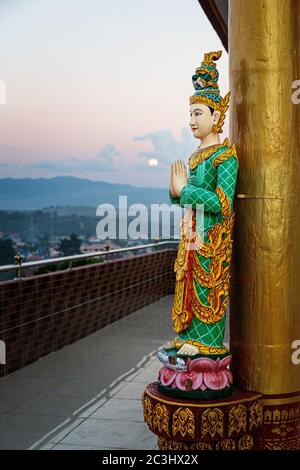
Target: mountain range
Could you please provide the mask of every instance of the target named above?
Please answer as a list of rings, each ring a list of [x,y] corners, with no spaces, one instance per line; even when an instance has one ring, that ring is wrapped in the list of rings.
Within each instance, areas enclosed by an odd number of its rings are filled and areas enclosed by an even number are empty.
[[[127,196],[127,204],[128,206],[134,203],[141,203],[147,206],[154,203],[161,204],[165,203],[169,204],[168,189],[151,187],[140,187],[124,184],[109,183],[101,181],[95,181],[69,176],[60,176],[51,178],[4,178],[0,179],[0,210],[33,210],[42,209],[55,206],[91,206],[96,207],[100,204],[105,203],[109,203],[118,208],[119,196]]]

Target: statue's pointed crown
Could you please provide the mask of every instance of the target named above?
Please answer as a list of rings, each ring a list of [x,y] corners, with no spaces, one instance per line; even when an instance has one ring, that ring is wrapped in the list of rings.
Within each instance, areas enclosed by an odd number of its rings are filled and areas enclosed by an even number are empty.
[[[217,128],[217,132],[223,132],[221,128],[224,122],[226,112],[229,106],[229,102],[230,90],[224,98],[220,95],[219,85],[218,87],[219,72],[216,67],[214,60],[218,60],[222,54],[222,50],[210,52],[206,53],[205,52],[203,61],[201,62],[201,66],[197,68],[194,75],[192,76],[192,80],[195,91],[194,95],[190,96],[190,104],[201,103],[209,106],[221,112],[221,114]]]

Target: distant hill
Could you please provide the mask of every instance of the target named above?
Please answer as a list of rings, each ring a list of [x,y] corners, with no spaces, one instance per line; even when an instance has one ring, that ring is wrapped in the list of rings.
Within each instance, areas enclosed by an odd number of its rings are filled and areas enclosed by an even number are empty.
[[[52,206],[91,206],[96,207],[102,203],[110,203],[118,207],[119,195],[127,195],[127,205],[135,203],[142,203],[148,206],[152,203],[162,204],[163,203],[169,203],[168,193],[168,189],[145,187],[137,187],[129,185],[117,184],[78,178],[70,176],[60,176],[51,178],[6,178],[0,179],[0,210],[32,210],[41,209]]]

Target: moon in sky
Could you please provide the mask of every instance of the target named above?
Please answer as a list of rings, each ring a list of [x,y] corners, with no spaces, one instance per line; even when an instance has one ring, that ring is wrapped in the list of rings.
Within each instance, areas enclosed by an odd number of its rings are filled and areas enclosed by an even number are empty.
[[[156,158],[152,158],[148,160],[149,167],[150,166],[157,166],[158,164],[158,160]]]

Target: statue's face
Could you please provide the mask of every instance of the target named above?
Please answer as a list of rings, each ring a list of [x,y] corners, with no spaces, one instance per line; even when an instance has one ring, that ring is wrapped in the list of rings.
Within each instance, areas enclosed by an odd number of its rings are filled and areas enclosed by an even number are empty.
[[[199,104],[195,103],[190,105],[190,126],[193,133],[194,137],[202,140],[204,138],[212,132],[213,132],[213,125],[217,123],[220,115],[219,111],[214,110],[212,115],[208,106],[203,104]]]

